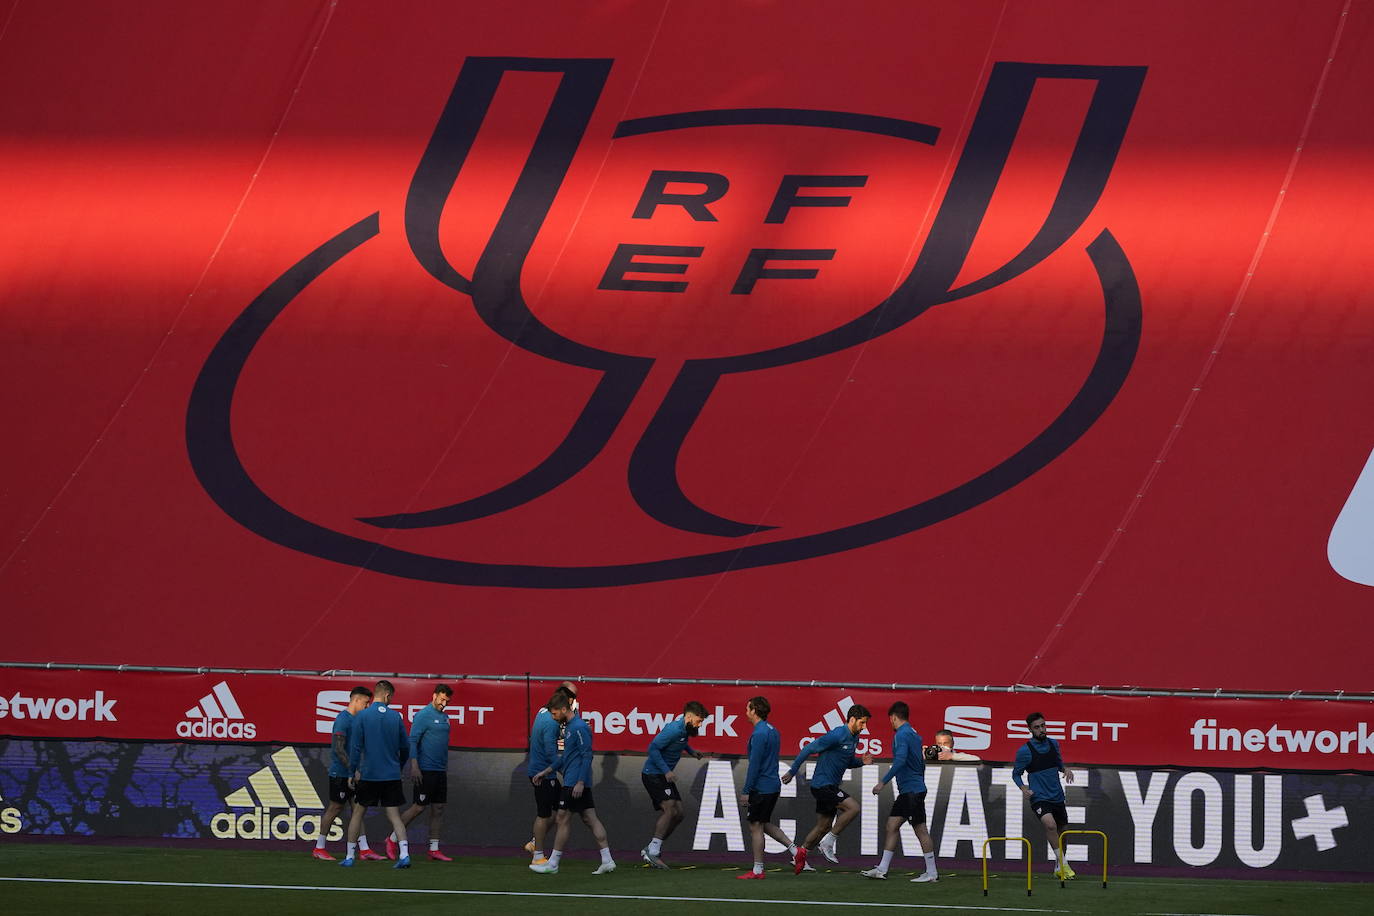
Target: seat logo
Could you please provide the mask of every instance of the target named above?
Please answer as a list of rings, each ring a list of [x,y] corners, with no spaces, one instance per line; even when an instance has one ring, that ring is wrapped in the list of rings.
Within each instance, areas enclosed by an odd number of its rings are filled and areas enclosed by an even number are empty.
[[[694,501],[677,475],[683,448],[711,401],[759,373],[850,350],[906,325],[933,309],[976,296],[1023,274],[1063,247],[1094,210],[1111,174],[1145,76],[1145,67],[996,63],[928,233],[906,276],[832,326],[807,328],[803,338],[768,342],[742,352],[685,359],[631,451],[623,480],[645,517],[701,538],[701,550],[637,561],[565,566],[531,564],[520,556],[499,562],[426,553],[389,544],[388,531],[442,528],[507,512],[556,490],[598,459],[642,392],[655,358],[606,342],[575,339],[533,311],[520,288],[526,260],[589,131],[614,62],[607,59],[467,58],[412,179],[403,212],[407,240],[418,266],[444,285],[498,337],[530,353],[572,367],[595,381],[578,417],[543,459],[480,496],[359,518],[379,533],[360,537],[297,514],[261,489],[239,458],[230,422],[236,385],[262,336],[305,289],[381,232],[377,211],[320,243],[263,290],[228,327],[203,365],[189,400],[185,441],[198,481],[222,510],[251,531],[286,547],[332,561],[404,578],[463,585],[535,588],[605,587],[683,578],[804,560],[866,546],[939,523],[998,496],[1039,471],[1078,440],[1101,416],[1124,383],[1138,348],[1141,325],[1140,293],[1125,252],[1105,228],[1085,248],[1101,289],[1104,327],[1095,360],[1073,395],[1043,428],[1000,460],[933,497],[830,530],[776,528],[754,518],[728,518]],[[964,278],[964,264],[1005,168],[1033,90],[1041,81],[1073,81],[1093,86],[1093,96],[1048,214],[1020,252],[983,276]],[[504,76],[525,73],[553,74],[559,82],[506,203],[469,276],[452,264],[440,244],[440,223],[455,182],[467,164]],[[671,113],[620,121],[609,139],[615,147],[668,137],[687,143],[702,130],[799,131],[861,141],[872,136],[907,142],[914,155],[938,143],[942,129],[924,123],[841,111],[783,108],[749,108]],[[632,238],[611,247],[597,291],[679,294],[689,289],[691,265],[710,251],[700,244],[648,244]],[[725,171],[687,171],[665,162],[650,164],[635,190],[634,219],[651,220],[660,212],[685,212],[695,224],[710,225],[731,183]],[[828,268],[838,249],[753,247],[743,257],[722,309],[765,287],[813,280]],[[871,176],[783,174],[762,216],[764,223],[785,223],[799,208],[846,207]],[[919,211],[906,220],[913,235],[924,220]]]

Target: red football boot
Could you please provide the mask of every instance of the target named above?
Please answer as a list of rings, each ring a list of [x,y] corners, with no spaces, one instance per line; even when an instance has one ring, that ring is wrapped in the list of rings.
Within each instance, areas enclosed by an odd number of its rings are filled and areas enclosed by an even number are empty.
[[[324,849],[316,848],[312,850],[312,857],[319,860],[333,861],[336,859]]]

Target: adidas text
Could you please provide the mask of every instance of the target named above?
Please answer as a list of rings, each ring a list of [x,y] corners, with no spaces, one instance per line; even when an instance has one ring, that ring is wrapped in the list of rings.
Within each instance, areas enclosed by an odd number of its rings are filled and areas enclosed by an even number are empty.
[[[271,809],[255,808],[238,815],[228,812],[217,813],[211,820],[210,826],[213,836],[220,839],[274,840],[313,840],[319,837],[321,816],[317,814],[298,815],[297,809],[293,807],[273,813]],[[343,830],[337,819],[331,828],[326,840],[334,841],[343,838]]]
[[[211,720],[181,721],[176,728],[176,732],[180,737],[197,738],[233,738],[250,740],[256,737],[256,727],[255,723],[236,722],[221,719]]]

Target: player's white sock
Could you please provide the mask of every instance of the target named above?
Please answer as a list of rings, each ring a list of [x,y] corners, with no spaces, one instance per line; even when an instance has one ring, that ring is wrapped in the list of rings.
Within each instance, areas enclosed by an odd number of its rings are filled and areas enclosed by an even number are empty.
[[[369,843],[365,835],[360,835],[358,842],[358,848],[364,852],[370,851]]]
[[[787,845],[787,851],[790,856],[795,859],[797,852],[797,846],[793,843],[789,842]]]
[[[1055,849],[1055,854],[1059,869],[1062,870],[1064,866],[1064,858],[1062,850],[1057,846]]]
[[[926,869],[926,873],[933,876],[937,875],[936,862],[936,855],[933,851],[928,853],[923,854],[925,861]]]
[[[881,872],[885,873],[889,870],[894,854],[894,850],[884,850],[881,860],[877,868]]]
[[[763,874],[764,870],[764,862],[755,861],[753,864],[753,870],[752,868],[754,874]]]
[[[652,855],[658,856],[661,851],[663,840],[655,836],[648,845],[648,852]]]
[[[556,867],[561,859],[562,852],[558,850],[554,850],[548,858],[548,865]]]
[[[394,830],[389,836],[389,839],[394,842],[397,842],[399,838],[398,838],[397,834]]]
[[[821,844],[833,847],[838,842],[838,835],[832,831],[825,835]]]
[[[352,859],[356,857],[357,847],[357,843],[351,842],[347,844],[347,858]]]
[[[440,841],[437,839],[430,839],[429,844],[429,849],[431,852],[438,851],[440,847]]]
[[[601,860],[603,864],[613,864],[613,859],[609,847],[601,847],[600,852]]]
[[[322,835],[317,839],[315,848],[322,850],[326,848],[326,841],[325,836]]]
[[[403,858],[408,857],[409,853],[408,846],[408,840],[399,840],[399,856]]]

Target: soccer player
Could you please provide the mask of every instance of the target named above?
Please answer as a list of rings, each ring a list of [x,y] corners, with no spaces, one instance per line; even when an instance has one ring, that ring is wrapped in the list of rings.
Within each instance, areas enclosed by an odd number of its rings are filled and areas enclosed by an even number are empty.
[[[746,718],[754,727],[748,742],[748,767],[740,802],[747,807],[746,816],[750,828],[753,857],[753,870],[735,877],[742,879],[764,879],[765,834],[784,845],[791,856],[795,857],[797,849],[791,839],[772,821],[772,814],[781,791],[781,783],[778,775],[780,740],[779,732],[767,720],[772,707],[766,697],[757,696],[747,701],[745,712]]]
[[[394,693],[394,686],[388,680],[379,680],[373,688],[375,702],[357,715],[350,738],[348,758],[354,770],[355,801],[348,829],[348,855],[339,865],[352,868],[367,808],[381,805],[398,838],[400,856],[394,868],[409,868],[411,864],[404,825],[400,819],[399,807],[405,802],[401,784],[401,767],[410,754],[404,721],[399,711],[387,706]]]
[[[910,822],[921,847],[925,861],[925,872],[913,879],[914,884],[938,881],[933,843],[926,826],[925,800],[927,792],[924,773],[925,767],[922,739],[910,724],[908,703],[897,701],[889,708],[889,721],[894,731],[894,760],[886,775],[872,790],[876,796],[889,781],[895,780],[897,794],[887,819],[884,850],[880,863],[874,868],[859,872],[867,878],[885,879],[899,841],[901,824]]]
[[[532,865],[542,864],[548,860],[543,854],[548,828],[552,822],[561,796],[561,786],[556,775],[564,762],[558,748],[558,736],[562,726],[572,715],[571,702],[567,694],[560,687],[535,717],[531,731],[527,773],[534,791],[536,814],[533,826],[534,836],[525,849],[533,854]]]
[[[704,756],[689,746],[689,738],[697,733],[707,714],[704,705],[696,701],[685,703],[683,715],[666,726],[651,742],[648,749],[648,758],[642,771],[642,782],[658,814],[652,841],[640,851],[642,858],[656,869],[669,868],[660,857],[663,842],[683,820],[682,799],[675,781],[674,769],[684,752],[698,760]]]
[[[541,795],[540,787],[544,782],[542,776],[538,783],[534,779],[535,766],[533,758],[536,732],[543,736],[541,729],[552,729],[553,744],[551,758],[562,754],[565,738],[567,719],[555,720],[550,717],[551,709],[547,705],[536,713],[531,736],[531,760],[528,772],[536,791],[536,812],[531,839],[524,846],[525,851],[531,854],[533,865],[547,861],[543,851],[545,846],[548,828],[552,825],[561,787],[555,778],[551,789],[546,787]],[[555,696],[561,695],[568,699],[572,716],[578,716],[578,685],[571,681],[563,681],[555,691]]]
[[[1044,827],[1049,844],[1054,849],[1058,864],[1053,876],[1061,880],[1073,879],[1077,875],[1065,860],[1059,846],[1059,833],[1067,824],[1065,795],[1060,779],[1061,772],[1066,782],[1073,784],[1073,772],[1065,767],[1058,744],[1054,739],[1048,737],[1045,719],[1041,713],[1035,712],[1025,718],[1032,737],[1017,751],[1012,774],[1013,781],[1020,789]],[[1025,772],[1029,774],[1029,787],[1024,783],[1022,777]]]
[[[431,702],[416,713],[412,720],[409,739],[410,777],[414,786],[413,805],[400,815],[404,825],[408,825],[428,808],[429,812],[429,859],[451,863],[451,858],[440,852],[440,829],[447,801],[447,777],[450,719],[444,711],[452,695],[452,690],[447,684],[436,684]],[[399,834],[394,833],[386,840],[387,859],[397,859]]]
[[[613,872],[617,868],[611,854],[606,832],[596,813],[592,790],[591,764],[592,760],[592,733],[581,716],[573,715],[570,702],[566,712],[567,727],[562,762],[563,783],[558,804],[556,833],[554,847],[546,862],[530,864],[530,869],[541,874],[558,874],[560,861],[570,832],[570,813],[576,811],[591,832],[599,850],[601,862],[592,874],[597,875]]]
[[[846,724],[837,727],[807,744],[795,759],[781,781],[790,784],[806,759],[813,754],[819,755],[810,786],[811,792],[816,801],[817,822],[798,849],[794,861],[794,871],[798,874],[805,870],[808,850],[817,847],[830,862],[838,863],[836,844],[838,836],[860,811],[860,805],[837,785],[847,769],[873,763],[872,754],[865,754],[861,759],[854,754],[858,736],[866,727],[871,715],[865,706],[855,704],[848,710]]]
[[[356,715],[371,703],[373,694],[369,688],[359,685],[350,690],[349,706],[336,717],[332,731],[331,761],[329,771],[329,802],[322,817],[320,831],[312,857],[333,862],[334,858],[326,851],[326,840],[335,819],[340,816],[346,804],[353,800],[354,794],[349,778],[353,771],[348,758],[349,740]],[[382,860],[381,856],[369,849],[365,835],[359,835],[360,857],[369,860]]]

